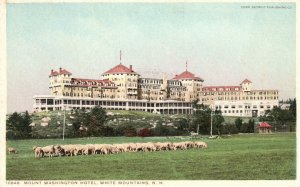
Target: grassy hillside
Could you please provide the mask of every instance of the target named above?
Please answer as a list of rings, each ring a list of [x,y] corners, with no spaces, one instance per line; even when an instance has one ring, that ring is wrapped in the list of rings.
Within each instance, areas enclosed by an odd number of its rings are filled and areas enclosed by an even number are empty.
[[[7,146],[16,147],[19,151],[18,155],[7,155],[7,165],[6,178],[9,180],[47,180],[64,179],[68,180],[75,179],[79,180],[88,179],[102,180],[115,179],[128,179],[186,180],[232,180],[236,179],[245,180],[251,179],[294,180],[296,176],[296,137],[295,133],[279,133],[267,135],[254,134],[244,135],[235,135],[228,138],[214,139],[202,139],[210,146],[206,149],[195,149],[175,151],[124,153],[112,155],[96,155],[69,157],[56,157],[51,159],[47,158],[35,159],[31,149],[33,145],[37,145],[42,146],[52,144],[72,144],[105,143],[144,142],[182,141],[187,140],[186,137],[156,137],[142,138],[136,137],[130,138],[122,137],[71,139],[66,139],[64,142],[60,139],[7,141]]]
[[[140,119],[146,121],[150,119],[151,120],[170,120],[176,118],[186,118],[192,116],[190,115],[169,115],[155,114],[147,112],[139,111],[115,110],[107,110],[107,113],[113,114],[111,118],[120,118],[122,117],[132,119]],[[64,112],[60,111],[61,112],[55,111],[50,111],[48,112],[44,112],[34,113],[33,116],[33,121],[36,123],[41,123],[41,119],[44,117],[49,117],[57,121],[63,121],[63,117]],[[235,119],[239,118],[238,117],[230,116],[224,116],[225,122],[228,123],[234,123]],[[70,116],[73,115],[69,112],[66,112],[66,117],[67,123],[70,122]],[[240,117],[244,122],[248,122],[248,120],[252,118],[250,117]]]
[[[143,128],[154,128],[158,123],[172,127],[173,127],[174,123],[181,118],[191,118],[191,115],[166,115],[156,114],[140,111],[108,110],[107,113],[109,117],[106,123],[109,126],[115,128],[122,124],[126,126],[129,124],[133,126],[138,129]],[[32,117],[33,122],[35,125],[33,128],[33,137],[42,138],[62,138],[62,132],[64,117],[64,111],[53,111],[51,112],[46,112],[34,113]],[[76,117],[70,111],[66,111],[66,124],[65,135],[70,138],[74,132],[72,124],[72,117]],[[225,117],[225,123],[229,123],[234,124],[234,122],[237,117]],[[44,123],[44,121],[45,118],[49,119],[47,127],[40,124]],[[250,118],[244,116],[243,120],[246,124]]]

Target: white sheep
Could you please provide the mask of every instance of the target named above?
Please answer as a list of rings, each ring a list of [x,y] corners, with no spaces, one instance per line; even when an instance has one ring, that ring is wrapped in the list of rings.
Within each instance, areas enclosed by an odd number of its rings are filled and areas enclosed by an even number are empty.
[[[37,147],[35,146],[34,145],[33,150],[35,154],[35,158],[43,157],[44,155],[44,153],[41,147]]]
[[[8,154],[12,153],[14,154],[18,153],[17,152],[16,148],[10,147],[8,149]]]
[[[43,153],[47,153],[49,156],[49,158],[53,156],[55,153],[55,149],[53,145],[49,145],[41,148],[43,152]]]
[[[93,154],[95,151],[95,145],[91,144],[88,144],[84,146],[83,150],[83,154],[86,155]]]

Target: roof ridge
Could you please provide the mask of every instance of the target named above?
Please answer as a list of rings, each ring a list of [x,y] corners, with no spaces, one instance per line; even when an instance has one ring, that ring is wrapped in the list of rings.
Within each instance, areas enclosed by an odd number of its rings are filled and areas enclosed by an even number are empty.
[[[104,74],[110,74],[121,73],[125,73],[138,74],[132,70],[132,68],[131,64],[129,68],[120,63],[121,64],[119,64],[105,72]]]
[[[181,79],[187,79],[202,80],[203,82],[203,79],[197,76],[194,76],[196,75],[192,73],[187,70],[185,70],[185,71],[178,75],[176,74],[174,78],[171,79],[175,80],[174,79],[176,80]]]

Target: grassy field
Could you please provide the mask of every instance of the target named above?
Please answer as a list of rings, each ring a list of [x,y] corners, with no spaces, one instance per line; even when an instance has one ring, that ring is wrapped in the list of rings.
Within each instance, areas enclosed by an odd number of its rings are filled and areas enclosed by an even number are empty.
[[[121,180],[127,179],[134,180],[144,179],[153,180],[228,180],[240,179],[243,180],[263,179],[284,180],[288,179],[292,180],[296,178],[296,133],[279,133],[270,135],[250,134],[237,135],[226,138],[214,139],[200,139],[207,142],[209,147],[206,149],[192,149],[184,151],[171,151],[126,153],[111,155],[96,155],[69,157],[56,157],[51,159],[47,158],[35,159],[31,149],[33,145],[65,144],[110,143],[141,142],[185,141],[187,139],[175,137],[155,137],[143,138],[135,137],[131,138],[121,137],[73,139],[67,139],[63,142],[57,139],[37,140],[7,141],[7,146],[16,147],[19,151],[18,155],[7,155],[7,169],[6,176],[7,180],[64,180],[81,180],[85,179],[104,180],[110,179]]]

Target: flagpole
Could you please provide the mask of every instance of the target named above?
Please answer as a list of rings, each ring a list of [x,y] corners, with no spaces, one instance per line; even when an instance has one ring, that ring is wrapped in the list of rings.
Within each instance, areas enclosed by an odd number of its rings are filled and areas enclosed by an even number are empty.
[[[64,141],[65,128],[66,114],[66,107],[64,105],[64,116],[63,129],[63,139]]]
[[[187,60],[186,63],[186,72],[188,68],[187,67]]]

